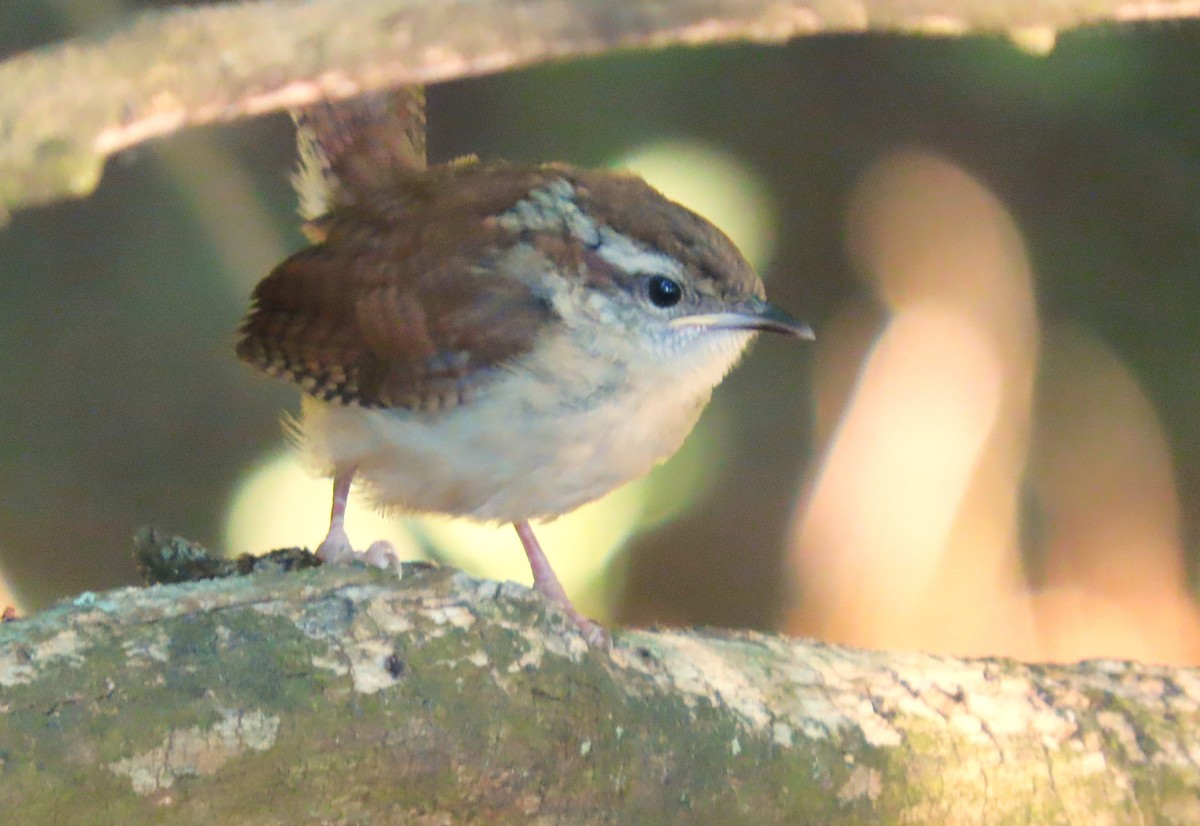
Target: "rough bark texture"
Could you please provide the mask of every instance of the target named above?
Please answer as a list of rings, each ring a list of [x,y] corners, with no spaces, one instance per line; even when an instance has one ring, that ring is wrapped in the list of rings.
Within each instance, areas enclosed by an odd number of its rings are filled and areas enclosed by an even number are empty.
[[[872,30],[954,35],[976,32],[1003,32],[1028,49],[1049,51],[1059,30],[1097,22],[1200,16],[1198,0],[1062,0],[1032,3],[1018,0],[676,0],[661,2],[597,2],[593,0],[257,0],[147,13],[101,39],[82,38],[0,62],[0,219],[13,208],[91,192],[99,179],[108,154],[188,125],[238,118],[396,85],[428,83],[613,49],[742,40],[776,42],[804,34]]]
[[[387,572],[319,569],[87,595],[35,617],[0,625],[0,809],[8,823],[638,823],[1200,823],[1200,672],[1106,661],[1066,667],[851,650],[754,634],[618,631],[613,652],[588,650],[572,626],[523,587],[478,581],[451,570],[411,569],[402,581]]]

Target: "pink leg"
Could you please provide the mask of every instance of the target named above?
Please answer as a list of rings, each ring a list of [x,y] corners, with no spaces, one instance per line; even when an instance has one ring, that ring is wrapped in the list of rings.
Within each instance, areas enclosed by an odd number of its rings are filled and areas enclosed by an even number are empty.
[[[316,554],[323,562],[331,564],[341,564],[353,557],[353,549],[344,528],[344,516],[355,471],[354,466],[344,469],[339,469],[334,476],[332,505],[329,529],[325,538],[317,548]]]
[[[589,645],[606,647],[612,644],[607,632],[597,623],[584,617],[573,605],[553,570],[527,520],[513,524],[526,552],[534,579],[535,588],[549,602],[564,611],[568,616],[580,629]]]
[[[358,560],[376,567],[398,567],[399,562],[391,543],[381,540],[374,543],[364,552],[355,552],[344,529],[345,512],[356,468],[352,467],[337,470],[334,477],[333,494],[329,529],[325,538],[317,548],[316,555],[326,564],[345,564]]]

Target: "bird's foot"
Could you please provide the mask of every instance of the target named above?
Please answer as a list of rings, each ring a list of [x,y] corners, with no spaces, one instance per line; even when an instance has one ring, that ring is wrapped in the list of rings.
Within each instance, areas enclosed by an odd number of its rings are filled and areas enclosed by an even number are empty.
[[[341,526],[333,526],[316,550],[316,555],[325,565],[346,565],[359,562],[372,567],[400,569],[400,561],[392,543],[385,540],[378,540],[370,545],[365,551],[355,551],[347,535]]]
[[[589,647],[608,650],[612,645],[611,636],[605,628],[598,623],[585,617],[575,608],[553,570],[528,522],[513,523],[527,555],[533,576],[535,588],[547,602],[557,607],[565,613],[580,630]]]
[[[607,629],[597,622],[589,619],[572,610],[568,612],[572,620],[576,625],[590,648],[605,650],[612,648],[612,638]]]
[[[543,589],[541,583],[535,582],[535,588],[546,602],[563,612],[578,629],[589,647],[608,651],[612,646],[612,639],[608,630],[598,622],[587,617],[578,611],[572,602],[560,591],[556,592],[555,589]]]

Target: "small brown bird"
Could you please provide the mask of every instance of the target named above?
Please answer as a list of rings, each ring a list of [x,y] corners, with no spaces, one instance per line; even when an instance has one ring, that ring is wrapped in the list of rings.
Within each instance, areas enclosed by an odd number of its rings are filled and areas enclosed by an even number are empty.
[[[317,553],[329,561],[354,553],[341,525],[349,490],[356,479],[378,505],[514,524],[527,553],[538,591],[572,617],[592,643],[605,639],[602,630],[576,612],[541,550],[528,522],[560,516],[649,471],[677,451],[719,383],[759,330],[811,338],[811,331],[766,301],[762,282],[729,239],[708,221],[666,198],[633,175],[564,166],[465,161],[423,169],[377,147],[343,152],[354,164],[332,165],[336,185],[309,202],[311,246],[288,258],[258,285],[237,346],[238,357],[267,373],[294,381],[307,394],[294,433],[305,451],[335,481],[331,526]]]

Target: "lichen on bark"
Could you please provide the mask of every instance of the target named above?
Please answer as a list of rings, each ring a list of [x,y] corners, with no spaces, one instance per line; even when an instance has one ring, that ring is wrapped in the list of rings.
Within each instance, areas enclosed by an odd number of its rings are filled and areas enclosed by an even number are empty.
[[[455,571],[408,566],[406,576],[363,570],[276,573],[91,595],[0,629],[0,806],[14,822],[43,822],[62,810],[85,814],[89,823],[247,823],[388,821],[638,823],[953,822],[989,812],[996,822],[1035,815],[1039,822],[1074,821],[1096,811],[1161,814],[1169,824],[1200,821],[1200,775],[1192,733],[1200,720],[1200,678],[1196,671],[1104,662],[1065,667],[852,650],[757,634],[617,631],[613,651],[588,649],[572,624],[523,587],[476,580]]]

